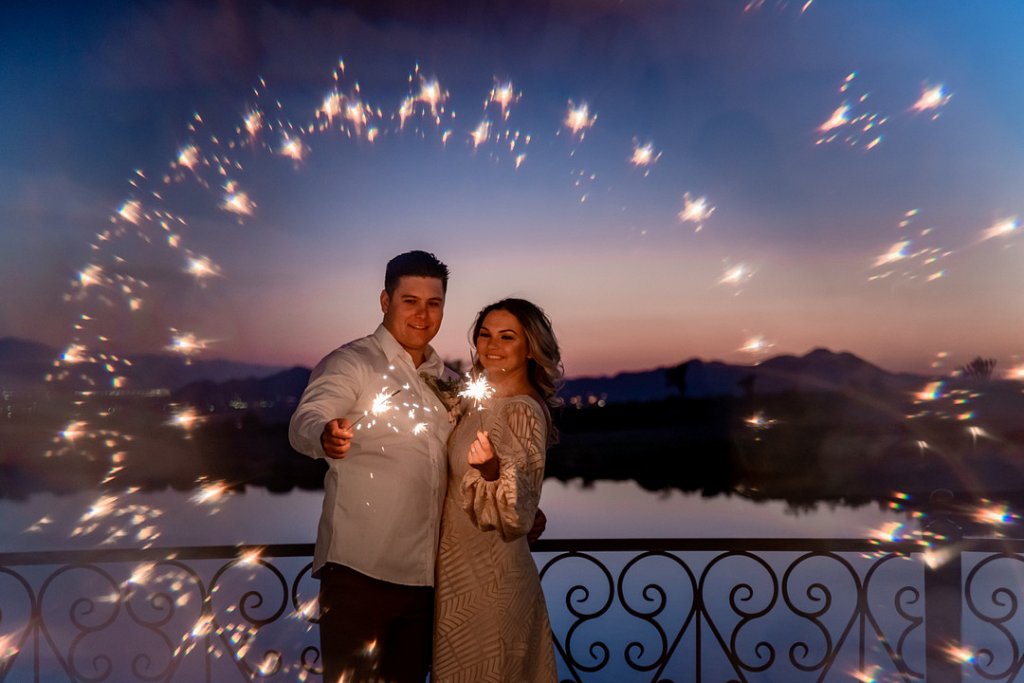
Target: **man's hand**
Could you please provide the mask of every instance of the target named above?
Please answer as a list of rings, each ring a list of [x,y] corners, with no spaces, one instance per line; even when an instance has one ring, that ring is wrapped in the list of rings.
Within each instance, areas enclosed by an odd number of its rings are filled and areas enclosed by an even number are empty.
[[[470,446],[467,458],[470,466],[478,470],[485,481],[496,481],[499,477],[498,459],[493,452],[489,439],[487,431],[478,431],[476,439]]]
[[[339,459],[344,458],[351,446],[351,442],[354,435],[351,422],[345,418],[337,418],[326,423],[320,439],[325,454],[328,458]]]
[[[540,508],[538,507],[534,520],[533,526],[527,534],[527,540],[530,544],[539,539],[544,532],[546,527],[546,516]]]

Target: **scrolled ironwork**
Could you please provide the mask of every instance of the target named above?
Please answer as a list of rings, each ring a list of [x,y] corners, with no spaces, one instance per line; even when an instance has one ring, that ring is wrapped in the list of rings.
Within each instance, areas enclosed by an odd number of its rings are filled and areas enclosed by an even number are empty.
[[[697,579],[689,566],[676,555],[660,551],[649,551],[638,555],[628,562],[621,571],[617,583],[617,596],[626,613],[651,627],[657,635],[660,646],[656,652],[656,656],[650,663],[644,664],[639,660],[647,653],[643,643],[635,640],[627,644],[623,654],[627,664],[631,669],[642,672],[654,671],[656,679],[668,663],[697,611]],[[658,618],[664,611],[669,601],[667,592],[660,584],[646,582],[640,592],[643,601],[650,604],[650,608],[646,610],[634,606],[629,598],[626,586],[630,574],[650,559],[662,559],[667,561],[671,567],[680,567],[689,583],[689,607],[677,622],[678,628],[673,628],[674,633],[669,643],[667,626],[659,622]]]
[[[591,590],[585,585],[576,583],[565,592],[564,605],[575,620],[570,625],[561,641],[555,639],[556,649],[572,672],[580,671],[590,673],[603,669],[610,660],[610,649],[606,643],[600,640],[593,640],[586,648],[593,662],[589,664],[579,661],[576,656],[575,637],[580,628],[606,614],[612,605],[614,598],[614,581],[611,573],[604,564],[590,554],[579,552],[568,552],[557,556],[548,561],[539,572],[542,583],[552,567],[570,560],[580,560],[600,570],[600,574],[605,580],[602,586],[606,593],[606,598],[591,611],[581,611],[578,607],[587,605],[591,597]]]
[[[975,618],[997,631],[1007,643],[1009,652],[1008,663],[1005,668],[995,671],[991,670],[998,657],[991,647],[979,647],[974,654],[974,670],[982,677],[989,680],[1016,680],[1024,664],[1017,638],[1014,631],[1006,625],[1019,614],[1019,600],[1015,591],[1007,586],[999,585],[991,590],[989,601],[1000,610],[995,614],[986,613],[975,598],[976,582],[984,570],[994,568],[996,563],[1006,561],[1024,565],[1024,556],[1008,553],[999,553],[988,556],[977,563],[968,574],[964,583],[964,595],[965,603]],[[1017,590],[1022,590],[1018,584]]]
[[[535,549],[549,603],[561,676],[570,680],[726,681],[752,683],[765,675],[778,681],[813,672],[813,680],[831,680],[849,667],[894,671],[901,682],[931,679],[916,663],[933,647],[922,627],[929,597],[924,580],[932,569],[918,545],[838,539],[600,539],[540,542]],[[279,680],[293,675],[315,682],[323,659],[315,639],[316,608],[309,563],[312,546],[267,546],[259,556],[235,547],[97,551],[72,553],[0,553],[0,664],[0,681],[26,678],[85,682]],[[974,671],[979,679],[1013,681],[1024,667],[1020,645],[1021,587],[989,571],[1024,565],[1024,542],[962,540],[948,556],[949,562],[960,562],[960,551],[984,553],[963,582],[965,613],[996,636],[975,649]]]

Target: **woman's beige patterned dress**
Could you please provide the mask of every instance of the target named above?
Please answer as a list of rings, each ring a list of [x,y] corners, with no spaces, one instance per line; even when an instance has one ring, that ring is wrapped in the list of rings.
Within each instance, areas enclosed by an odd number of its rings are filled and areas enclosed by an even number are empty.
[[[494,399],[489,409],[464,416],[449,438],[449,479],[442,517],[440,546],[437,564],[433,681],[444,683],[544,683],[556,681],[557,675],[549,621],[538,572],[525,538],[532,525],[541,494],[547,441],[547,419],[540,405],[527,396]],[[482,425],[488,432],[500,465],[500,479],[488,483],[467,462],[468,449]]]

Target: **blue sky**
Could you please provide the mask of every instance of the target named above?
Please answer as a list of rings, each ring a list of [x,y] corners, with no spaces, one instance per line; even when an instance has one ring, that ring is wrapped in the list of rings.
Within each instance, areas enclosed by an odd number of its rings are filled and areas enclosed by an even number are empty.
[[[549,310],[562,341],[570,376],[674,364],[693,356],[751,363],[767,353],[802,353],[818,346],[851,351],[891,369],[927,370],[938,358],[948,370],[978,354],[997,357],[1005,370],[1024,361],[1024,277],[1018,216],[1024,213],[1023,51],[1017,34],[1024,12],[1019,3],[889,2],[765,2],[504,2],[472,10],[436,3],[133,3],[66,3],[4,11],[0,39],[0,206],[0,284],[8,294],[0,316],[0,334],[128,352],[161,349],[183,330],[209,342],[203,354],[282,364],[312,363],[331,347],[371,330],[380,317],[376,302],[384,262],[397,251],[425,247],[449,262],[454,273],[439,349],[448,357],[467,356],[466,331],[475,309],[508,293],[527,296]],[[316,112],[331,89],[371,107],[361,130],[337,122],[320,131]],[[395,119],[403,98],[419,93],[422,78],[448,93],[437,121],[422,102],[404,127]],[[229,179],[256,204],[243,218],[219,207]],[[520,96],[504,121],[487,94],[509,79]],[[597,117],[581,137],[564,125],[570,100]],[[221,275],[200,279],[185,272],[188,255],[207,257]],[[688,196],[715,209],[700,223],[679,218]],[[650,143],[658,158],[645,168],[629,163],[635,146]],[[302,142],[301,162],[278,153],[285,132]],[[174,163],[190,143],[204,162],[192,172]],[[940,85],[939,107],[914,110],[923,93]],[[471,136],[485,116],[492,124],[488,140],[475,147]],[[143,209],[135,224],[115,212],[132,199]],[[254,108],[265,117],[252,136],[239,127]],[[851,123],[820,129],[845,102]],[[101,266],[99,282],[83,289],[79,272]],[[739,350],[760,337],[764,351]]]

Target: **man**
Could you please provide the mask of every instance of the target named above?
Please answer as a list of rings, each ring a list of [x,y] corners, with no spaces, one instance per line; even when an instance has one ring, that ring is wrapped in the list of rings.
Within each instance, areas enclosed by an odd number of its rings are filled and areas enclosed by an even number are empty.
[[[387,264],[384,289],[379,296],[384,320],[374,333],[338,348],[318,363],[289,425],[289,440],[295,449],[311,457],[328,459],[324,500],[317,536],[312,574],[320,579],[320,640],[325,682],[372,680],[423,683],[430,666],[433,618],[433,585],[441,509],[446,486],[447,466],[445,447],[451,425],[446,407],[424,378],[455,378],[430,345],[442,322],[449,269],[432,254],[414,250],[395,257]]]

